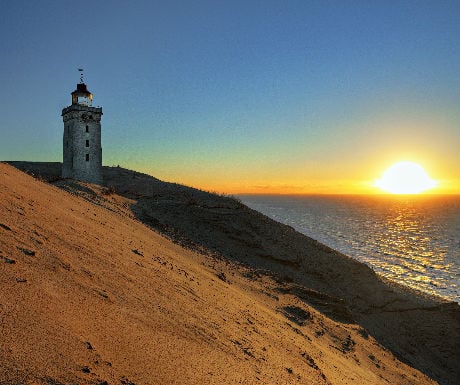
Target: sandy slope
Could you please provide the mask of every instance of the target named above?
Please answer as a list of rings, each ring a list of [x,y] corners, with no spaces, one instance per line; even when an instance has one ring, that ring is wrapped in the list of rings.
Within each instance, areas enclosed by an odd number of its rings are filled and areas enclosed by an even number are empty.
[[[0,384],[105,384],[221,384],[290,384],[430,384],[434,382],[421,373],[396,359],[390,351],[381,347],[367,331],[351,320],[361,318],[376,330],[390,328],[387,338],[391,340],[392,319],[376,312],[369,312],[367,318],[352,307],[345,306],[342,299],[356,302],[355,308],[363,309],[367,300],[356,298],[362,274],[368,288],[380,290],[380,281],[375,283],[367,268],[341,257],[335,261],[345,269],[355,271],[356,288],[345,289],[344,278],[337,274],[331,290],[321,278],[312,279],[309,287],[300,284],[295,276],[282,278],[269,269],[272,263],[292,270],[292,252],[267,254],[264,248],[248,256],[245,235],[226,234],[242,247],[226,243],[218,230],[209,230],[205,238],[215,240],[198,243],[195,235],[194,246],[213,250],[208,256],[182,247],[140,223],[142,213],[168,234],[187,244],[193,237],[189,225],[177,228],[161,219],[167,207],[181,223],[186,221],[175,208],[199,209],[196,199],[213,199],[206,195],[190,198],[186,189],[176,186],[186,201],[184,207],[167,200],[168,194],[157,196],[158,210],[150,212],[143,206],[142,193],[103,196],[95,186],[63,184],[73,195],[34,179],[0,162]],[[316,245],[316,267],[310,266],[313,276],[326,272],[320,246]],[[231,249],[233,260],[221,258],[223,245]],[[195,215],[197,221],[190,226],[204,232],[200,217]],[[234,210],[228,200],[228,207],[218,207],[213,211]],[[404,307],[402,299],[409,294],[403,293],[397,298]],[[381,295],[368,291],[369,297]],[[124,186],[134,188],[125,179]],[[236,227],[247,225],[233,221]],[[334,291],[343,296],[332,297]],[[417,306],[429,306],[417,301]],[[446,334],[452,333],[447,324]]]

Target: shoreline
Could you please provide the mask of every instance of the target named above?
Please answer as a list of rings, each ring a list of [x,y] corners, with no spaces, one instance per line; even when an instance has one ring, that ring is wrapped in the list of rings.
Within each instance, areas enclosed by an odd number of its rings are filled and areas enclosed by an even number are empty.
[[[277,221],[291,226],[302,234],[317,240],[346,255],[370,267],[380,276],[422,293],[437,296],[460,304],[460,288],[456,285],[455,271],[460,270],[459,261],[456,262],[455,245],[448,239],[449,235],[437,227],[443,221],[420,223],[418,229],[414,229],[412,234],[404,231],[404,224],[405,206],[399,206],[392,200],[378,205],[375,212],[368,207],[374,200],[374,196],[305,196],[301,197],[288,195],[282,197],[271,195],[258,195],[252,198],[244,195],[239,197],[245,204]],[[446,205],[460,208],[460,201],[457,196],[436,196],[441,201],[432,204],[433,197],[423,199],[432,207],[441,206],[441,211]],[[411,226],[419,220],[414,213],[422,210],[423,206],[411,206],[408,220]],[[390,239],[379,237],[369,230],[369,223],[373,223],[373,231],[390,231]],[[403,211],[397,218],[397,227],[386,223],[381,224],[385,215],[385,221],[391,221],[395,210]],[[401,244],[403,249],[388,251],[393,244]],[[324,218],[319,216],[316,207],[324,207]],[[449,222],[445,226],[456,226],[451,213]],[[436,238],[435,245],[422,239]],[[322,221],[322,225],[313,227],[308,223],[314,223]],[[412,240],[412,236],[423,240],[420,244]],[[450,248],[451,252],[443,257],[436,257],[445,253]],[[452,265],[447,271],[440,266]],[[408,197],[420,202],[419,197]],[[406,199],[402,197],[397,197],[398,201]],[[425,230],[425,226],[434,230]]]

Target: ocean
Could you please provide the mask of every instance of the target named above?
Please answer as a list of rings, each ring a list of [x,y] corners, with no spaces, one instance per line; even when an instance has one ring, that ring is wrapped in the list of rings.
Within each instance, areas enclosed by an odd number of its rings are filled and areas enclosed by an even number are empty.
[[[460,196],[393,196],[389,195],[363,196],[310,195],[306,196],[292,195],[238,195],[243,203],[277,221],[291,226],[298,231],[372,267],[376,272],[396,282],[427,293],[435,294],[460,303]]]

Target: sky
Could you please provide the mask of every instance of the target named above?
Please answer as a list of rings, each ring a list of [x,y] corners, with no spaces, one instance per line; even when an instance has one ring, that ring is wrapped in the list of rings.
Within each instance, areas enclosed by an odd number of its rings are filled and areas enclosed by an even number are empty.
[[[399,161],[418,162],[437,183],[436,193],[460,193],[460,1],[387,0],[311,1],[306,0],[158,1],[58,1],[0,0],[0,48],[2,55],[0,62],[0,160],[62,161],[62,109],[71,103],[70,95],[79,81],[78,68],[84,68],[85,83],[93,94],[93,105],[103,107],[102,128],[103,164],[121,166],[150,174],[158,178],[221,193],[318,193],[337,194],[378,192],[373,184],[389,166]]]

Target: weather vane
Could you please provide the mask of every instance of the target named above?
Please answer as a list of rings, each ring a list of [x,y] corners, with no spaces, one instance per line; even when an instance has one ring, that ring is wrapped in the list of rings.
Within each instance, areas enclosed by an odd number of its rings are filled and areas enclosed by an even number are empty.
[[[78,70],[80,73],[80,83],[83,83],[83,73],[84,69],[82,68],[78,68]]]

